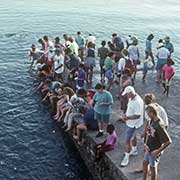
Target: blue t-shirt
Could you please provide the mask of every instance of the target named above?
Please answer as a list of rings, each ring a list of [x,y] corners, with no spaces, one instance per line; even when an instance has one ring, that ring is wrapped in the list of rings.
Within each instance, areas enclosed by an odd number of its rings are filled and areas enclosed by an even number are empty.
[[[79,48],[83,48],[84,46],[84,38],[80,36],[77,36],[75,39],[76,43],[78,44]]]
[[[84,82],[86,79],[86,72],[82,70],[79,70],[78,73],[77,79],[78,78],[77,80],[77,84],[79,87],[83,87],[84,86]]]
[[[97,120],[94,119],[94,110],[91,106],[86,113],[84,115],[84,123],[87,125],[88,129],[95,130],[99,129],[98,128],[98,124]]]
[[[145,51],[147,52],[151,52],[152,48],[152,44],[150,40],[146,40],[146,47]]]
[[[87,53],[87,57],[95,57],[95,50],[91,48],[89,48]]]
[[[110,92],[109,92],[105,90],[101,91],[103,92],[96,92],[93,98],[93,99],[95,103],[94,109],[97,113],[102,114],[110,114],[112,109],[112,105],[108,105],[104,106],[98,105],[103,102],[108,103],[114,104],[113,103],[113,98]]]
[[[172,43],[168,42],[164,44],[166,45],[164,47],[168,49],[170,53],[173,53],[174,52],[174,48]]]

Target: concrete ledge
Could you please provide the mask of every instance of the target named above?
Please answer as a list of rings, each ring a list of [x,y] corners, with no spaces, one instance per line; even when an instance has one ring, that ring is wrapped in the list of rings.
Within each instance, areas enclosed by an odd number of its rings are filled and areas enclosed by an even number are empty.
[[[138,171],[142,170],[143,154],[143,142],[140,137],[140,133],[142,132],[143,128],[138,129],[137,135],[138,141],[138,148],[139,154],[138,156],[130,157],[130,164],[126,167],[120,167],[120,163],[123,157],[124,151],[124,136],[125,124],[116,121],[120,114],[120,104],[118,100],[115,100],[115,103],[113,107],[113,111],[111,117],[111,122],[115,125],[118,136],[118,141],[116,149],[110,152],[106,153],[102,161],[98,163],[94,163],[94,148],[96,144],[103,141],[107,137],[103,135],[103,138],[95,138],[96,132],[88,132],[85,144],[80,148],[74,140],[74,142],[86,164],[95,179],[108,180],[140,180],[142,177],[142,171],[140,172]],[[139,94],[143,97],[145,93],[150,92],[154,93],[157,98],[157,102],[165,107],[168,113],[170,124],[169,132],[173,142],[165,151],[161,158],[158,175],[158,180],[178,180],[180,176],[179,166],[180,156],[179,150],[180,148],[180,107],[179,109],[180,101],[180,81],[176,80],[172,81],[172,86],[170,90],[170,94],[168,98],[162,94],[162,89],[160,85],[155,83],[154,78],[154,74],[146,81],[149,83],[142,83],[140,80],[136,82],[135,88]],[[117,87],[113,89],[113,95],[117,94]]]

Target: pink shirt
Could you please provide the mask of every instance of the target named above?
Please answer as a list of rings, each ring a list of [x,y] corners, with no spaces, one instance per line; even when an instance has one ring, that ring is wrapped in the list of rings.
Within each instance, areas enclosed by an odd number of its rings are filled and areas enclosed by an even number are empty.
[[[117,137],[117,135],[115,131],[113,133],[108,135],[106,142],[106,145],[111,145],[112,149],[114,149],[116,143]]]
[[[173,67],[171,66],[167,66],[169,65],[165,64],[162,69],[164,74],[164,78],[167,79],[168,79],[173,75],[174,71]]]

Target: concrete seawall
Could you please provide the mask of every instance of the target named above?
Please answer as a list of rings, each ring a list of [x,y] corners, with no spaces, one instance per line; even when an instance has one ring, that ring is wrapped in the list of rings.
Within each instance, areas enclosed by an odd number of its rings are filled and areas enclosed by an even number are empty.
[[[88,132],[86,136],[86,141],[84,145],[80,147],[74,140],[74,142],[80,153],[82,158],[87,166],[94,177],[94,179],[109,180],[140,180],[142,177],[143,148],[143,141],[140,137],[143,127],[139,129],[137,133],[138,143],[138,147],[139,155],[130,157],[130,164],[126,167],[120,167],[120,163],[122,159],[125,150],[124,144],[124,140],[125,124],[118,122],[117,120],[120,114],[120,105],[119,101],[115,98],[118,88],[115,84],[113,90],[111,91],[114,97],[115,103],[113,106],[113,111],[111,117],[111,122],[115,125],[118,136],[118,140],[117,147],[113,151],[106,153],[103,159],[98,163],[94,163],[94,150],[95,144],[103,141],[106,137],[105,135],[101,138],[95,138],[96,132]],[[170,91],[169,97],[167,97],[161,92],[163,91],[161,85],[155,83],[155,76],[153,73],[149,73],[147,81],[148,82],[142,83],[140,79],[136,81],[135,88],[141,97],[146,93],[150,92],[155,94],[158,103],[162,105],[166,110],[168,114],[170,124],[169,131],[171,137],[173,142],[165,151],[161,158],[158,175],[158,180],[176,180],[180,179],[179,163],[180,159],[179,148],[180,150],[180,88],[180,80],[173,80]],[[94,76],[99,76],[98,74]],[[97,79],[94,81],[97,82]]]

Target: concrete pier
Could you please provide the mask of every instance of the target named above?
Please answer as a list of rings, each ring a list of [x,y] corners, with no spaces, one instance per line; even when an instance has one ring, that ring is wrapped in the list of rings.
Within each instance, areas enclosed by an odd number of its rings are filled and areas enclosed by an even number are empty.
[[[95,138],[96,132],[88,132],[85,144],[81,147],[76,144],[80,153],[86,164],[96,179],[107,180],[138,180],[142,179],[142,173],[143,151],[143,141],[140,137],[141,132],[142,134],[143,127],[139,129],[137,134],[138,142],[138,150],[139,154],[136,156],[131,156],[129,165],[126,167],[120,167],[121,160],[122,160],[125,149],[124,144],[124,138],[125,124],[117,121],[121,112],[120,111],[120,105],[119,101],[115,96],[118,90],[118,86],[114,85],[112,92],[115,102],[113,106],[113,111],[111,117],[111,122],[115,125],[118,136],[118,141],[116,149],[110,152],[107,152],[104,158],[98,163],[94,163],[94,148],[95,144],[103,141],[106,137],[105,135],[101,138]],[[155,75],[152,71],[148,73],[146,82],[143,83],[141,80],[141,72],[138,72],[137,79],[135,84],[135,88],[137,92],[143,98],[145,93],[154,93],[156,97],[158,103],[163,106],[166,110],[168,114],[170,125],[169,130],[168,130],[172,139],[172,143],[165,151],[161,158],[161,159],[158,171],[158,180],[176,180],[180,179],[180,173],[179,169],[180,155],[179,151],[180,147],[180,88],[180,81],[173,79],[170,89],[169,97],[167,97],[161,92],[163,92],[162,88],[160,84],[156,84],[155,79]],[[98,80],[99,74],[95,74],[95,84]]]

